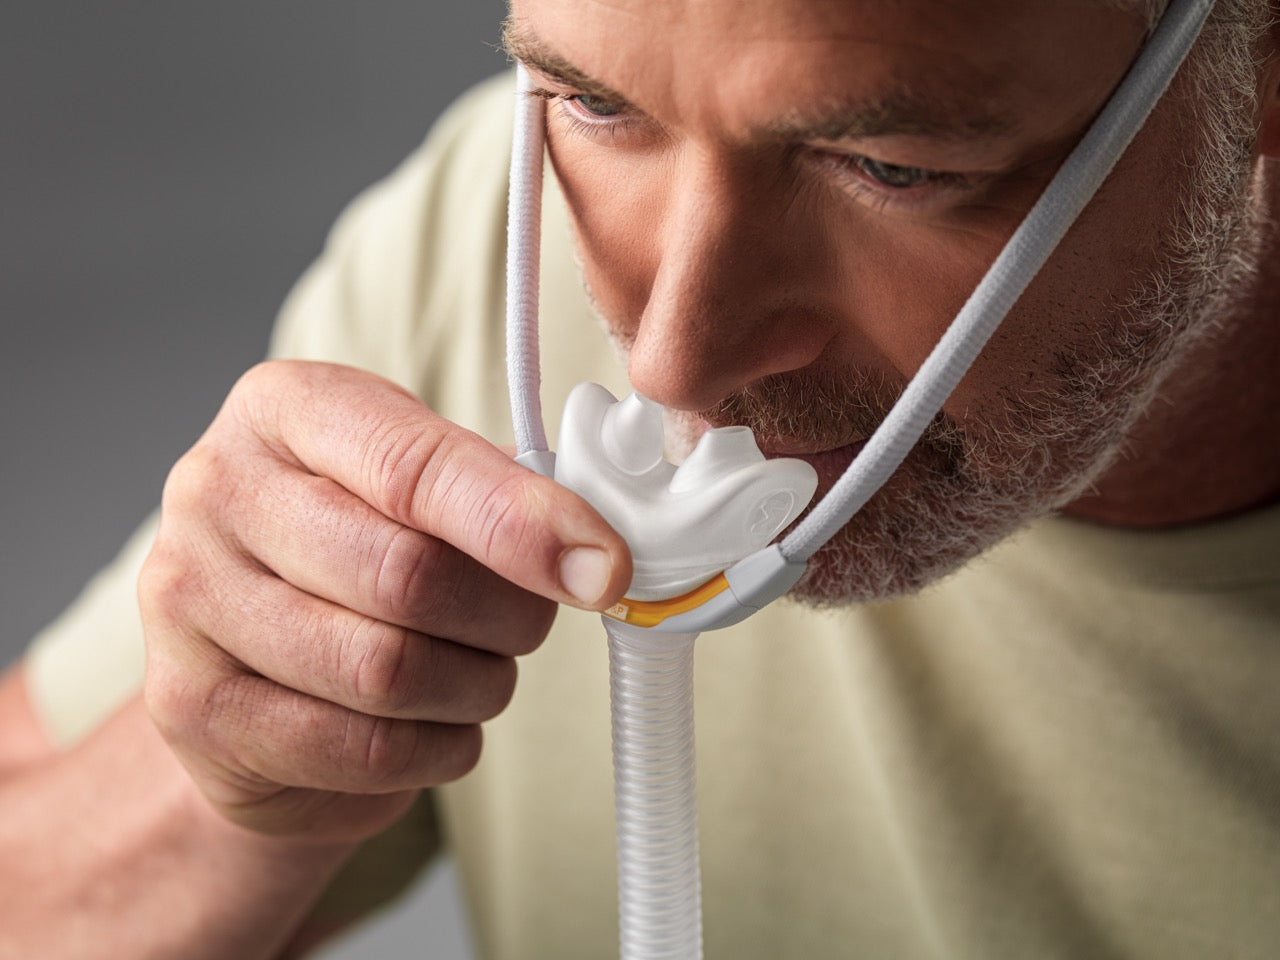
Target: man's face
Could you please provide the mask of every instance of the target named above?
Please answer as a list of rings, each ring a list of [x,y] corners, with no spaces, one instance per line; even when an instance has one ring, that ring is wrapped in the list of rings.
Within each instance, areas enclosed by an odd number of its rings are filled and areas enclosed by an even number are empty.
[[[585,280],[609,332],[627,349],[632,386],[671,410],[673,423],[691,439],[710,425],[745,421],[768,454],[802,455],[819,470],[821,494],[840,475],[923,360],[1139,51],[1144,24],[1095,0],[950,2],[938,0],[515,0],[510,42],[548,99],[548,150],[572,214]],[[1132,306],[1152,298],[1151,285],[1178,231],[1187,146],[1198,139],[1189,111],[1160,108],[1109,181],[948,402],[929,434],[887,486],[819,557],[803,591],[818,601],[880,596],[915,588],[1078,489],[1109,457],[1167,350],[1148,346],[1159,323]]]

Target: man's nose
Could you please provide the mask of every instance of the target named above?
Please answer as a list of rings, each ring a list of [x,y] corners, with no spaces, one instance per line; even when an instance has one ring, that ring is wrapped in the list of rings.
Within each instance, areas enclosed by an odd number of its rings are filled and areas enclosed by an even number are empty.
[[[669,408],[704,410],[738,389],[765,376],[800,369],[816,359],[835,332],[830,316],[821,306],[821,290],[815,274],[823,268],[821,224],[803,219],[784,179],[745,162],[737,162],[703,152],[688,151],[680,158],[666,193],[666,207],[660,231],[660,259],[629,355],[629,375],[634,389]]]

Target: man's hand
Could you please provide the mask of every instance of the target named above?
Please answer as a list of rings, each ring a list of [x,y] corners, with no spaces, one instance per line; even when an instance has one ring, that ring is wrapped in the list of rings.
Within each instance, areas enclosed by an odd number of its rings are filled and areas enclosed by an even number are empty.
[[[548,632],[558,601],[601,610],[619,598],[631,575],[626,545],[583,500],[516,464],[483,439],[433,414],[414,397],[381,379],[348,368],[304,363],[270,363],[253,369],[239,382],[209,430],[174,469],[165,488],[160,532],[138,585],[148,644],[146,701],[157,725],[209,801],[229,819],[260,831],[337,841],[358,839],[383,827],[406,808],[418,788],[454,779],[475,765],[481,746],[480,723],[502,711],[514,689],[517,656],[534,650]]]

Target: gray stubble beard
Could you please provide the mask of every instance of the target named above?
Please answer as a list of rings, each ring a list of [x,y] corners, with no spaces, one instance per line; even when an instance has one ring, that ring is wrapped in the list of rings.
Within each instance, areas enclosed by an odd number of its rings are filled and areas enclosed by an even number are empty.
[[[1257,275],[1263,213],[1250,186],[1255,105],[1253,48],[1266,24],[1260,12],[1209,26],[1184,70],[1195,102],[1201,106],[1199,138],[1186,154],[1193,169],[1165,237],[1156,268],[1100,313],[1098,328],[1115,332],[1109,340],[1099,331],[1090,356],[1078,349],[1061,353],[1049,385],[1010,398],[1000,424],[978,419],[961,424],[941,413],[896,474],[833,539],[818,551],[789,597],[810,606],[832,608],[909,594],[950,573],[1032,521],[1052,513],[1084,495],[1124,452],[1133,427],[1186,357],[1217,330]],[[765,378],[736,393],[714,409],[694,414],[668,410],[668,433],[676,460],[690,448],[707,421],[745,423],[762,439],[836,444],[879,423],[894,398],[882,380],[860,370],[836,377],[801,372]],[[601,319],[623,355],[627,347]]]
[[[941,415],[897,474],[838,535],[818,552],[790,596],[812,606],[833,607],[909,594],[948,574],[1035,519],[1052,513],[1084,495],[1124,453],[1134,426],[1195,349],[1217,334],[1257,278],[1263,235],[1263,207],[1251,179],[1255,105],[1253,48],[1264,23],[1258,17],[1209,28],[1195,61],[1187,63],[1189,85],[1202,109],[1199,140],[1187,153],[1193,169],[1153,271],[1110,309],[1118,335],[1107,343],[1100,332],[1095,356],[1060,356],[1061,375],[1049,387],[1011,400],[1004,423],[959,424]]]

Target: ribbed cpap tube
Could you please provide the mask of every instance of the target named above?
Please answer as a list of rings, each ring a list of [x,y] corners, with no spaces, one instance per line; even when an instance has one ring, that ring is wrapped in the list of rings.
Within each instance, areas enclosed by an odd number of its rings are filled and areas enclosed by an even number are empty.
[[[696,634],[659,633],[604,618],[609,648],[619,882],[620,957],[624,960],[700,960],[702,956],[701,903],[696,801],[693,705],[693,653]]]

